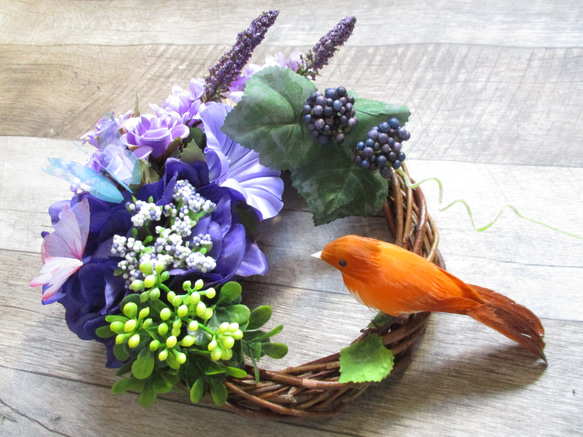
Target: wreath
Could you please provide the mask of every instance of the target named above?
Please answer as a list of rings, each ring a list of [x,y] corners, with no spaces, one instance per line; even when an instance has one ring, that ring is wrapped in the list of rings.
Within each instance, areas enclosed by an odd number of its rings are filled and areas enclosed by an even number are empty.
[[[150,406],[159,394],[182,387],[196,404],[209,392],[215,403],[240,412],[298,416],[328,414],[337,411],[371,384],[407,366],[426,326],[429,313],[420,312],[401,318],[379,313],[352,344],[340,352],[300,366],[277,371],[263,370],[258,363],[263,356],[282,358],[289,349],[274,339],[283,326],[264,330],[272,311],[266,304],[250,310],[243,302],[244,291],[238,279],[267,273],[268,262],[253,237],[258,222],[274,218],[283,207],[281,171],[288,171],[293,185],[309,205],[316,225],[353,215],[370,216],[382,211],[396,244],[444,268],[438,249],[439,234],[427,210],[422,190],[411,185],[402,148],[411,135],[404,127],[410,114],[407,107],[361,98],[341,86],[318,91],[313,80],[352,33],[356,18],[346,17],[307,53],[275,54],[260,66],[248,62],[279,14],[269,10],[253,21],[203,79],[192,79],[187,90],[177,86],[160,105],[150,105],[153,113],[141,114],[137,106],[123,115],[107,114],[81,140],[96,148],[85,165],[52,157],[43,171],[70,181],[73,198],[54,203],[49,210],[54,232],[43,233],[42,270],[30,285],[42,287],[42,304],[58,302],[64,306],[67,326],[82,339],[102,342],[107,349],[107,364],[123,377],[112,387],[112,392],[140,391],[140,405]]]

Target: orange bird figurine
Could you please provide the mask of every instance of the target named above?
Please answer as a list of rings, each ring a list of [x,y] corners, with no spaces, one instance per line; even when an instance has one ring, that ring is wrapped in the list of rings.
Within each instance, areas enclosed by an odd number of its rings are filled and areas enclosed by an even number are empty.
[[[324,250],[313,255],[322,259],[340,271],[346,286],[354,297],[362,303],[392,316],[403,316],[418,312],[443,312],[467,315],[492,328],[531,351],[546,362],[543,339],[544,329],[538,317],[527,308],[500,294],[488,289],[466,283],[422,257],[393,244],[373,239],[352,235],[348,235],[335,240],[325,246]]]

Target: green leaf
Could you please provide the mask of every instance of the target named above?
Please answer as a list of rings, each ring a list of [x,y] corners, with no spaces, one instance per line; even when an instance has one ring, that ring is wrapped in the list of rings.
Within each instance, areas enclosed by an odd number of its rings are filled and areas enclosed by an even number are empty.
[[[308,165],[292,173],[292,184],[305,199],[313,214],[314,224],[319,225],[327,223],[339,218],[356,215],[363,216],[370,216],[379,212],[388,195],[388,183],[378,173],[365,170],[353,163],[352,157],[347,155],[342,149],[332,146],[323,147],[321,156]]]
[[[223,285],[220,291],[218,300],[216,305],[223,305],[230,302],[234,301],[241,296],[242,292],[242,288],[240,284],[234,281],[230,281]]]
[[[368,326],[368,328],[375,328],[382,327],[388,324],[391,320],[395,318],[394,316],[391,316],[379,311],[371,321]]]
[[[287,68],[277,67],[269,67],[255,74],[247,81],[243,98],[228,115],[221,130],[231,138],[245,147],[255,150],[261,154],[261,162],[268,167],[280,169],[291,169],[300,167],[311,161],[318,155],[319,147],[301,119],[303,107],[308,96],[317,90],[313,82]]]
[[[387,121],[391,118],[397,118],[402,126],[407,122],[410,115],[411,114],[407,106],[388,104],[380,101],[356,98],[354,103],[355,115],[358,120],[357,125],[352,129],[350,133],[346,135],[343,144],[352,149],[358,141],[364,141],[367,137],[367,132],[374,126],[378,126],[382,121]]]
[[[262,331],[246,332],[244,334],[244,340],[249,343],[254,342],[263,342],[267,340],[271,337],[276,335],[282,331],[284,325],[279,325],[270,331],[266,333]]]
[[[226,371],[227,374],[236,378],[243,378],[248,374],[245,370],[234,367],[227,366]]]
[[[247,327],[248,330],[258,329],[266,323],[271,318],[272,312],[272,308],[268,305],[264,305],[254,309],[251,313],[249,319],[249,323]]]
[[[284,357],[288,351],[288,346],[282,343],[271,343],[263,342],[262,347],[263,353],[268,356],[275,359],[280,359]]]
[[[96,335],[102,338],[108,338],[113,336],[116,334],[110,329],[110,325],[106,325],[100,327],[95,330]]]
[[[341,350],[340,357],[340,375],[339,382],[344,383],[353,382],[357,383],[370,381],[379,382],[389,375],[393,367],[393,355],[391,351],[385,348],[381,337],[377,335],[368,335],[365,339]]]
[[[128,353],[124,344],[116,344],[113,349],[114,354],[117,359],[121,361],[125,361],[129,359],[129,353]]]
[[[210,389],[211,395],[213,400],[217,406],[221,406],[227,401],[228,395],[228,391],[225,385],[221,381],[216,378],[212,378],[210,381]]]
[[[135,378],[140,379],[145,379],[149,377],[152,373],[154,368],[155,362],[154,355],[152,351],[147,347],[142,350],[138,355],[132,366],[132,373]]]
[[[206,388],[206,384],[204,379],[201,375],[200,379],[199,377],[192,386],[190,392],[190,398],[191,402],[196,403],[197,403],[201,400],[204,395]]]
[[[105,321],[110,323],[118,321],[125,323],[128,319],[127,317],[120,315],[108,315],[107,317],[106,315]]]
[[[141,391],[145,385],[145,381],[141,381],[131,377],[119,380],[113,385],[111,390],[113,394],[120,394],[125,392],[129,390],[136,391]]]
[[[235,322],[241,324],[246,323],[250,316],[250,309],[246,306],[241,304],[237,304],[224,308],[224,310],[228,317],[231,322]]]
[[[116,371],[116,375],[119,376],[121,376],[125,374],[131,370],[131,367],[133,363],[130,361],[129,361],[125,363]]]
[[[144,386],[139,399],[139,405],[143,407],[148,407],[152,405],[156,400],[157,396],[156,392],[153,387],[152,383],[149,380]]]
[[[172,390],[173,386],[174,385],[170,382],[160,378],[153,381],[152,384],[154,391],[159,394],[166,393]]]
[[[263,343],[251,343],[243,342],[243,350],[244,354],[257,361],[261,358],[262,344]]]

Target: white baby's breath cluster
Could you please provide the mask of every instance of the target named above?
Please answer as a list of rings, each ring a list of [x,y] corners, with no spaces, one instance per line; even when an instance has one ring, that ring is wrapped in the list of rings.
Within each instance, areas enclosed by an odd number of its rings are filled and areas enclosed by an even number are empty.
[[[197,270],[205,274],[216,268],[216,260],[207,254],[212,248],[213,243],[210,234],[204,233],[192,236],[193,229],[201,218],[215,210],[216,205],[196,192],[195,188],[187,180],[180,180],[175,183],[172,202],[164,205],[157,205],[152,202],[138,200],[125,205],[132,214],[131,220],[134,226],[132,237],[114,235],[111,254],[123,258],[118,264],[122,277],[129,283],[135,280],[141,280],[145,278],[139,267],[143,263],[151,263],[154,268],[160,265],[164,270],[171,269]],[[153,229],[147,225],[154,224]]]

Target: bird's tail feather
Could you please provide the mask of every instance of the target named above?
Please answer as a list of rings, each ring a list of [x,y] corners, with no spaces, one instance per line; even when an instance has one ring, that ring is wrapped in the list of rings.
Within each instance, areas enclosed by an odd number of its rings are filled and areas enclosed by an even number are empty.
[[[524,306],[518,304],[512,300],[491,290],[471,285],[486,301],[486,303],[476,308],[469,310],[467,314],[482,323],[496,330],[507,337],[517,342],[541,358],[546,362],[546,358],[543,351],[545,344],[542,338],[544,334],[544,329],[538,317]]]

